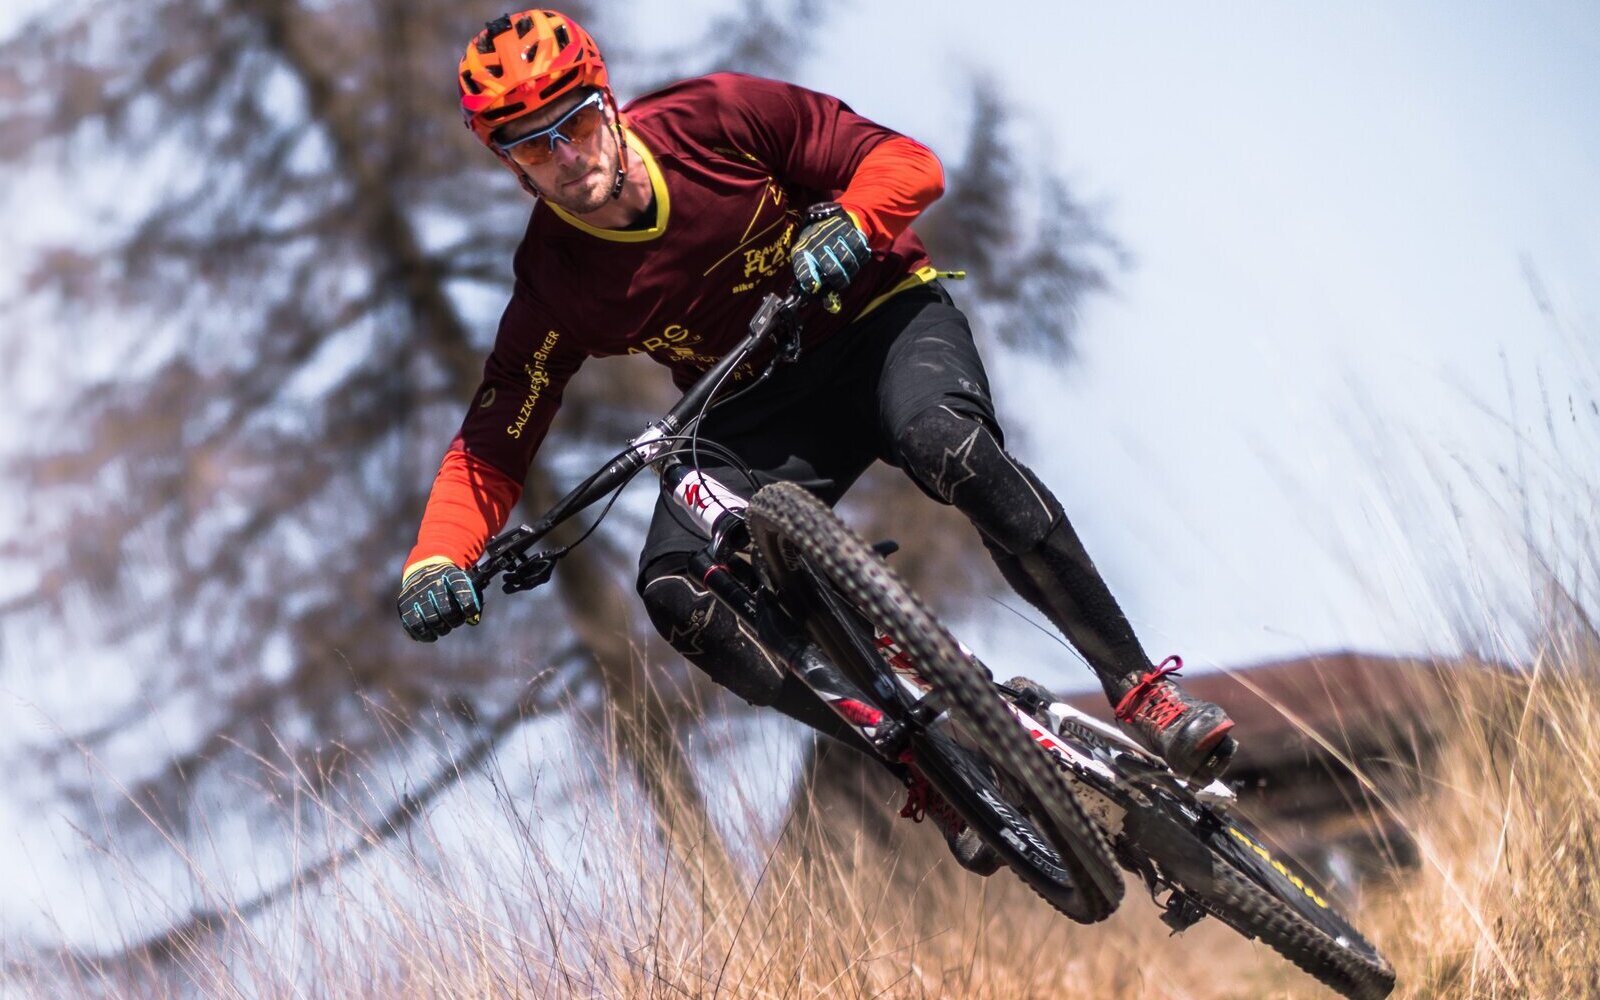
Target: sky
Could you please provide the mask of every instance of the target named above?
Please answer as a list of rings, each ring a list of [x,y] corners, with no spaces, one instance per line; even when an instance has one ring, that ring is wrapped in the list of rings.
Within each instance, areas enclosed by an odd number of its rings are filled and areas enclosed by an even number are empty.
[[[1533,593],[1525,559],[1502,538],[1527,526],[1559,543],[1591,502],[1600,417],[1593,345],[1600,330],[1600,128],[1593,120],[1600,79],[1600,5],[1586,3],[1226,4],[1055,4],[994,0],[982,5],[935,3],[840,6],[816,32],[822,49],[796,76],[955,159],[964,146],[962,93],[973,73],[991,73],[1013,99],[1025,148],[1069,180],[1135,258],[1084,318],[1078,363],[1067,372],[1003,352],[989,362],[1013,448],[1055,489],[1153,655],[1175,652],[1202,668],[1346,647],[1393,652],[1450,647],[1460,625],[1436,594],[1444,583],[1461,585],[1490,619],[1522,613]],[[997,614],[966,623],[964,635],[1002,676],[1021,671],[1062,687],[1088,680],[1044,634]],[[629,23],[658,41],[693,35],[693,15],[729,5],[648,0]],[[0,250],[28,233],[3,226]]]
[[[932,4],[912,23],[893,5],[860,5],[829,25],[825,55],[807,65],[801,79],[955,157],[962,151],[960,88],[973,71],[991,73],[1013,98],[1027,138],[1136,257],[1083,324],[1081,363],[1066,374],[1014,356],[989,359],[1018,452],[1054,487],[1152,653],[1179,652],[1196,665],[1229,665],[1338,647],[1409,651],[1451,647],[1460,626],[1432,596],[1442,582],[1483,578],[1493,615],[1531,593],[1522,562],[1499,538],[1519,525],[1517,504],[1535,504],[1473,474],[1514,467],[1545,442],[1545,413],[1594,399],[1592,340],[1600,330],[1600,136],[1592,100],[1600,90],[1600,7],[1590,4],[1179,5],[1031,4],[1001,0],[981,6]],[[1559,431],[1569,462],[1597,439],[1593,413]],[[1529,493],[1578,490],[1555,470]],[[1035,670],[1053,675],[1060,657],[1044,643]]]
[[[1441,520],[1422,494],[1437,494],[1449,468],[1514,468],[1532,445],[1509,431],[1536,428],[1549,409],[1594,397],[1592,340],[1600,327],[1600,130],[1592,110],[1600,84],[1600,7],[1583,1],[1508,5],[1438,1],[1383,5],[987,3],[980,8],[941,1],[918,6],[914,20],[895,4],[836,5],[814,34],[818,49],[795,76],[956,159],[964,148],[965,89],[975,73],[994,76],[1011,100],[1024,150],[1065,178],[1134,256],[1110,295],[1092,304],[1081,330],[1079,363],[1066,371],[1002,353],[988,359],[1013,448],[1053,486],[1153,654],[1180,652],[1197,665],[1228,665],[1328,648],[1419,650],[1449,645],[1454,627],[1427,598],[1442,574],[1497,573],[1490,538],[1508,525],[1507,496],[1476,496],[1460,483],[1447,512],[1464,520],[1455,552],[1430,536]],[[691,38],[729,0],[645,0],[594,26],[602,41],[657,46]],[[6,228],[0,246],[71,222],[69,212]],[[1060,656],[1044,642],[1027,666],[1049,675]],[[1003,616],[971,625],[981,632],[1010,632]],[[1597,439],[1590,421],[1573,449]],[[614,67],[627,98],[628,68]]]

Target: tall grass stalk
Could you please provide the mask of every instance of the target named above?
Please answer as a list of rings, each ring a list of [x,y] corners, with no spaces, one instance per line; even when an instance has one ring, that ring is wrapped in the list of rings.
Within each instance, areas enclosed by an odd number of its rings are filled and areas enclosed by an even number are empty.
[[[352,836],[373,838],[371,851],[260,915],[235,914],[159,957],[9,956],[10,987],[22,996],[252,997],[738,997],[759,998],[1304,997],[1328,995],[1269,951],[1210,921],[1170,938],[1135,885],[1121,913],[1104,925],[1077,928],[1003,872],[986,881],[957,869],[931,826],[897,821],[885,839],[814,789],[802,788],[775,836],[744,845],[751,862],[733,877],[703,856],[706,830],[674,829],[666,841],[641,809],[636,782],[618,763],[613,742],[574,746],[579,766],[560,810],[534,815],[515,775],[541,773],[534,752],[502,754],[469,793],[444,800],[402,837],[385,839],[351,819],[348,803],[317,800],[325,821],[294,828],[320,831],[295,847],[302,860],[326,856]],[[1600,892],[1593,881],[1600,859],[1600,656],[1592,642],[1553,640],[1526,671],[1465,670],[1449,676],[1456,691],[1446,748],[1424,798],[1395,807],[1422,850],[1420,867],[1387,873],[1364,890],[1354,919],[1395,961],[1401,997],[1574,997],[1600,995]],[[737,801],[731,825],[752,831],[770,828],[771,784]]]

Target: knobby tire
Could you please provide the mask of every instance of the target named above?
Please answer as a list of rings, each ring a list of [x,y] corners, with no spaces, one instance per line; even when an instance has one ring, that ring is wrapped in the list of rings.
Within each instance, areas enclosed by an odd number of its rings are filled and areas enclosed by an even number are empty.
[[[1072,881],[1072,892],[1038,872],[1011,866],[1022,879],[1051,904],[1076,921],[1088,924],[1108,917],[1121,900],[1125,885],[1108,841],[1045,752],[1032,741],[1005,707],[986,670],[976,663],[912,593],[885,560],[804,488],[792,483],[776,483],[758,490],[749,505],[747,520],[757,552],[781,593],[806,586],[807,569],[823,578],[836,595],[893,638],[907,652],[962,729],[981,742],[984,754],[1003,776],[1030,820],[1054,847]],[[807,627],[824,647],[839,656],[837,645],[816,621],[807,621]],[[881,662],[860,665],[863,670],[885,671],[889,668]],[[979,826],[979,833],[993,844],[995,835]]]
[[[1259,839],[1240,825],[1196,807],[1182,805],[1169,793],[1148,789],[1138,795],[1128,814],[1123,831],[1193,902],[1246,937],[1259,940],[1326,985],[1355,1000],[1381,1000],[1392,991],[1396,977],[1391,966],[1335,909],[1312,901],[1315,883],[1266,852]]]
[[[1190,889],[1202,906],[1240,932],[1259,939],[1318,980],[1354,1000],[1381,1000],[1389,995],[1396,982],[1392,967],[1344,918],[1329,908],[1317,920],[1308,915],[1305,891],[1267,863],[1250,863],[1236,842],[1223,849],[1210,842],[1231,836],[1225,829],[1206,838],[1215,862],[1209,879]]]

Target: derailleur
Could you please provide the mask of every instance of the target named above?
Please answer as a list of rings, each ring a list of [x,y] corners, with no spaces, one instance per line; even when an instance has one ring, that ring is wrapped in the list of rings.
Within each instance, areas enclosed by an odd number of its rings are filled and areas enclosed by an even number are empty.
[[[1207,911],[1182,892],[1175,889],[1169,893],[1160,919],[1171,929],[1173,935],[1180,933],[1197,923],[1207,915]]]
[[[1170,877],[1147,855],[1133,847],[1130,841],[1119,836],[1115,846],[1119,862],[1142,879],[1153,902],[1163,908],[1161,919],[1175,935],[1187,929],[1208,915],[1206,911],[1171,881]],[[1167,891],[1164,901],[1160,895],[1163,889]]]

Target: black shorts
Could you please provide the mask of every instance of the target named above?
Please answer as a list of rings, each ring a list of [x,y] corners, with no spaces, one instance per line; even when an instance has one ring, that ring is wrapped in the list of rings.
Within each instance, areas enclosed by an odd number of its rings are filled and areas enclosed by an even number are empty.
[[[832,506],[876,459],[900,466],[894,444],[903,428],[920,412],[941,405],[983,421],[1000,438],[986,375],[966,318],[937,282],[898,294],[793,363],[779,366],[770,378],[751,393],[710,411],[699,435],[732,450],[754,474],[755,484],[726,462],[701,455],[702,470],[745,498],[758,486],[777,481],[797,481]],[[685,555],[703,547],[707,541],[665,495],[658,502],[640,560],[642,586],[652,564],[666,556]]]

